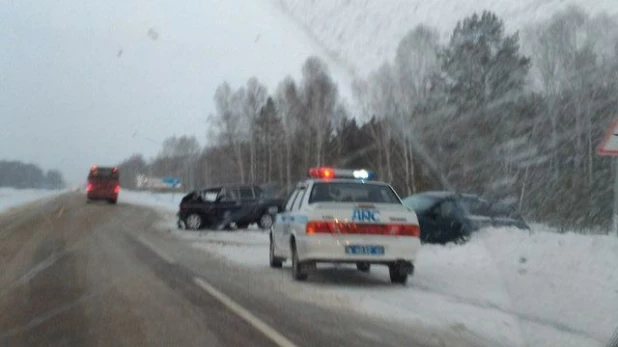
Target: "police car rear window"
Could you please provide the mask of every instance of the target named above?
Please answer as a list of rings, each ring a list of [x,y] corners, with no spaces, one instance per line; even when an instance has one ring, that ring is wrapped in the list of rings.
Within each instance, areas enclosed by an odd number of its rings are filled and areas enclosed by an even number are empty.
[[[400,200],[389,186],[367,183],[335,182],[314,183],[309,199],[309,203],[326,202],[341,202],[364,203],[376,203],[401,204]]]

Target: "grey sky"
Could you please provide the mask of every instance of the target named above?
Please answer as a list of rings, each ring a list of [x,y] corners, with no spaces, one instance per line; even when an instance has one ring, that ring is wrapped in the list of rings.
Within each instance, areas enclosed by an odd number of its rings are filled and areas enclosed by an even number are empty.
[[[245,83],[250,76],[255,76],[272,90],[285,75],[299,76],[301,65],[308,55],[320,54],[320,50],[268,0],[188,0],[180,1],[148,0],[126,1],[121,0],[57,1],[1,0],[0,9],[0,159],[17,159],[40,164],[45,169],[60,168],[71,183],[81,183],[91,163],[114,164],[135,152],[141,152],[150,157],[155,155],[163,138],[173,135],[194,134],[205,144],[207,129],[206,117],[213,109],[212,99],[216,86],[226,79],[235,87]],[[160,34],[157,40],[150,38],[147,32],[152,28]]]

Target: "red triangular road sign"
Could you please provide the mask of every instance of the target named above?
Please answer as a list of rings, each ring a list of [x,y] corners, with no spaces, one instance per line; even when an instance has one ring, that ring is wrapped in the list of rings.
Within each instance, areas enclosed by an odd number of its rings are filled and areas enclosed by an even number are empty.
[[[599,146],[596,152],[600,155],[613,156],[618,156],[618,120],[615,120],[607,131],[603,140]]]

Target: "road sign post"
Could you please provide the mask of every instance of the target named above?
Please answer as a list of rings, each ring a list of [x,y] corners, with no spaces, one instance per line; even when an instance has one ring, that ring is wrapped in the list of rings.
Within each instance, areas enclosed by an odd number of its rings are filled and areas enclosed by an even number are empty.
[[[603,140],[597,150],[598,154],[604,156],[612,156],[612,167],[614,182],[613,186],[614,198],[614,205],[612,211],[612,233],[618,237],[618,157],[618,119],[612,123]]]
[[[612,231],[617,237],[618,235],[618,158],[614,157],[615,158],[612,158],[614,166],[614,201],[613,212],[612,227]]]

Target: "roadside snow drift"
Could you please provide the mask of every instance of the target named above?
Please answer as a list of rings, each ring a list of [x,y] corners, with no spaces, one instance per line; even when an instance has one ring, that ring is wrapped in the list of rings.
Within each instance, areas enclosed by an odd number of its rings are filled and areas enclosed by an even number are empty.
[[[405,288],[391,285],[386,268],[374,267],[369,275],[362,274],[349,266],[324,266],[304,284],[310,290],[332,295],[342,299],[327,302],[347,302],[349,307],[386,318],[446,326],[467,335],[479,336],[479,341],[489,341],[493,345],[518,346],[603,346],[618,324],[618,269],[615,265],[618,260],[618,239],[607,236],[592,236],[536,231],[531,234],[515,229],[486,229],[464,246],[425,246],[417,259],[416,272]],[[192,241],[194,246],[220,255],[236,263],[246,266],[268,269],[268,233],[259,231],[225,233],[215,232],[195,233],[177,232],[182,237]],[[287,268],[284,277],[273,277],[277,282],[293,282]]]
[[[416,263],[416,272],[405,287],[391,285],[386,267],[373,267],[369,274],[360,273],[352,266],[324,265],[304,283],[294,283],[287,263],[282,270],[268,268],[268,232],[258,230],[227,232],[208,231],[194,232],[177,230],[170,212],[175,212],[180,194],[172,200],[170,194],[125,193],[124,199],[159,208],[166,212],[165,227],[197,248],[216,254],[235,264],[252,268],[276,287],[299,299],[314,301],[318,304],[332,305],[387,319],[406,320],[411,324],[437,326],[452,330],[468,340],[479,340],[479,345],[502,346],[604,346],[618,324],[618,237],[585,235],[570,233],[558,234],[538,225],[532,233],[514,229],[485,229],[463,246],[424,245]]]
[[[18,207],[22,205],[46,198],[56,196],[66,191],[63,190],[55,190],[33,189],[17,189],[5,187],[0,187],[0,213],[4,212],[12,208]]]

